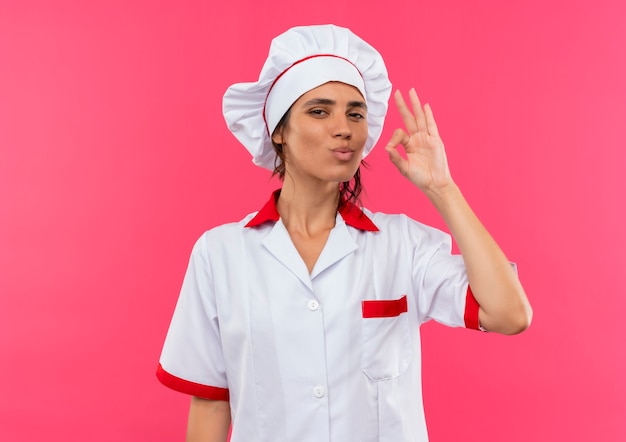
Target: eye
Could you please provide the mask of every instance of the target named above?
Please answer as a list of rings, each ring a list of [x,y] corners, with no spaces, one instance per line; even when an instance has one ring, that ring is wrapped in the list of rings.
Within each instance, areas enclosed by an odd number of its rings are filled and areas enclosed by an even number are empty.
[[[311,109],[308,113],[314,116],[323,116],[327,115],[327,112],[325,110],[321,109]]]
[[[362,113],[356,112],[352,112],[348,114],[348,117],[354,120],[361,120],[365,118],[365,115]]]

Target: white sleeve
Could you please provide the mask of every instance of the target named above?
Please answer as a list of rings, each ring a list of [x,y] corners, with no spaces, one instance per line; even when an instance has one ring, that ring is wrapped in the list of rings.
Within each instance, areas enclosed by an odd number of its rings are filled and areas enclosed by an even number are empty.
[[[209,260],[206,233],[196,243],[193,249],[180,294],[163,348],[156,375],[163,384],[178,391],[207,399],[228,400],[228,386],[221,343],[219,324],[213,287],[213,280]]]
[[[479,329],[478,316],[479,306],[474,297],[469,286],[465,265],[461,255],[452,255],[451,250],[451,237],[443,232],[427,227],[427,235],[422,236],[418,242],[414,255],[413,277],[417,293],[418,307],[421,323],[432,319],[447,326]]]

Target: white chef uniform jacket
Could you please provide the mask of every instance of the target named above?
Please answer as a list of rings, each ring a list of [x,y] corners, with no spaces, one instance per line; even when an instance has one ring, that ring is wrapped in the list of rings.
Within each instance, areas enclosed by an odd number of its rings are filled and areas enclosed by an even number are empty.
[[[158,379],[170,388],[200,397],[230,401],[232,420],[232,442],[375,442],[427,441],[421,389],[420,324],[430,319],[449,325],[478,329],[478,305],[469,289],[462,257],[451,254],[450,236],[404,216],[368,212],[348,203],[339,213],[325,246],[310,275],[276,210],[277,190],[261,210],[237,223],[224,224],[205,233],[195,244],[157,370]]]

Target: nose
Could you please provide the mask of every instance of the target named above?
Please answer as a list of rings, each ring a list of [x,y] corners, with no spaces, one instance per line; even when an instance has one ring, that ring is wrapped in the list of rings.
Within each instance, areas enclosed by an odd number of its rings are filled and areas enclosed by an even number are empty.
[[[343,139],[350,139],[352,136],[352,130],[347,116],[341,115],[335,118],[333,130],[333,137]]]

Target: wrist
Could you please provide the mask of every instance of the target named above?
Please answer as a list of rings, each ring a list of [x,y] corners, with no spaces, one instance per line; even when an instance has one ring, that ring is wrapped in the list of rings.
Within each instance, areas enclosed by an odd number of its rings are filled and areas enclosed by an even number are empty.
[[[424,193],[431,202],[438,208],[441,206],[445,206],[459,197],[462,197],[460,190],[456,183],[451,180],[450,182],[444,185],[433,188],[424,189]]]

